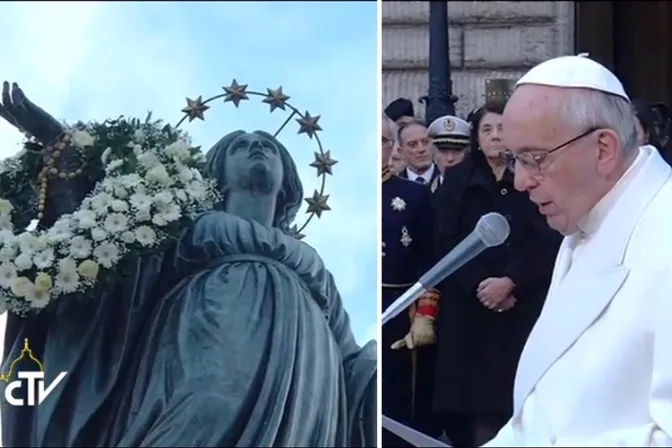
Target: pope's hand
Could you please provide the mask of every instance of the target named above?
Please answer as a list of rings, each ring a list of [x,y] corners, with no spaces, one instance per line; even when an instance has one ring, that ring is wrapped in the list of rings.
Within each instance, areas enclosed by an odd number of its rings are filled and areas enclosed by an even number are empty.
[[[434,327],[434,320],[432,317],[416,314],[411,325],[410,331],[404,338],[399,340],[392,344],[391,349],[396,350],[406,347],[411,350],[417,347],[429,345],[436,343],[436,339]]]
[[[512,280],[507,277],[491,277],[482,281],[477,288],[477,297],[483,305],[490,309],[496,309],[500,308],[500,304],[510,296],[515,286]]]

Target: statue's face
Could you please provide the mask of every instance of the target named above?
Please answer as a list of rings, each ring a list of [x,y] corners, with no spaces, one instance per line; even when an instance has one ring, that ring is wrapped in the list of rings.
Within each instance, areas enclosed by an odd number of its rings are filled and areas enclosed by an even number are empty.
[[[281,186],[283,178],[283,167],[279,148],[272,139],[252,133],[248,133],[236,138],[227,149],[226,166],[225,174],[228,187],[235,191],[246,191],[260,195],[277,194]]]

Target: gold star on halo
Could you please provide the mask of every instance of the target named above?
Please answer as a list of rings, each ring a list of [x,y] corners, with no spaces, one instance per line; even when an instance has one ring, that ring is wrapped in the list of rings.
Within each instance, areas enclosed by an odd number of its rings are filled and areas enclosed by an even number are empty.
[[[315,159],[309,166],[313,167],[317,169],[317,176],[325,174],[333,175],[332,167],[339,162],[330,158],[330,151],[327,151],[323,154],[315,152]]]
[[[246,90],[248,86],[247,84],[240,85],[234,78],[232,82],[229,87],[223,87],[226,94],[224,102],[232,102],[237,109],[241,101],[244,100],[249,100]]]
[[[301,233],[300,232],[297,225],[293,225],[290,230],[291,235],[298,240],[304,239],[306,235]]]
[[[275,109],[286,110],[286,102],[291,98],[284,94],[282,90],[282,85],[276,89],[271,89],[267,88],[267,96],[261,101],[270,105],[270,112],[272,113]]]
[[[186,98],[187,106],[181,111],[187,115],[190,123],[197,118],[204,121],[204,112],[210,108],[210,107],[204,104],[202,100],[202,96],[198,96],[195,100],[189,99],[191,98]]]
[[[295,120],[301,125],[298,134],[305,133],[309,138],[313,138],[317,131],[322,131],[322,129],[319,125],[318,122],[321,116],[319,115],[312,117],[308,111],[306,111],[303,117]]]
[[[307,213],[313,213],[319,218],[321,218],[322,212],[331,210],[331,208],[327,205],[327,201],[330,195],[324,195],[320,194],[316,189],[311,197],[303,199],[308,203]]]

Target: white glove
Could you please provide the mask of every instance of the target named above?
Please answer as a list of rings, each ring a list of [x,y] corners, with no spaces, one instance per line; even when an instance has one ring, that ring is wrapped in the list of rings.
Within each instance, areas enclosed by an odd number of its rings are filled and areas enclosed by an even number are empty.
[[[404,338],[399,340],[392,344],[391,349],[396,350],[406,347],[410,350],[418,347],[435,344],[436,342],[436,338],[434,326],[434,318],[419,314],[415,314],[409,333]]]

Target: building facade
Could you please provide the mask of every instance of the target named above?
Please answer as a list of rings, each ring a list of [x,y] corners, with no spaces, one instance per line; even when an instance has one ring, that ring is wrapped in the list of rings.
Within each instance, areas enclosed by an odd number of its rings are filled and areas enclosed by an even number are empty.
[[[484,80],[488,78],[518,78],[528,69],[542,61],[555,56],[585,52],[612,70],[621,80],[630,96],[651,103],[663,103],[672,106],[672,2],[660,1],[625,2],[619,1],[581,2],[559,1],[520,2],[506,1],[448,1],[450,55],[454,93],[461,99],[456,105],[458,115],[464,116],[484,100]],[[385,104],[400,96],[412,98],[421,117],[425,108],[417,103],[418,98],[427,94],[428,80],[428,34],[429,2],[401,1],[383,1],[383,100]]]
[[[574,2],[562,1],[519,2],[509,1],[448,1],[450,27],[449,36],[453,86],[453,91],[459,98],[456,107],[458,115],[463,117],[476,106],[483,103],[485,78],[504,78],[517,79],[529,68],[544,60],[555,56],[574,53]],[[428,34],[429,2],[384,1],[382,5],[383,17],[382,43],[383,55],[383,103],[387,104],[394,99],[401,96],[412,99],[415,103],[418,116],[424,116],[424,106],[417,103],[420,97],[427,94],[428,82]]]

